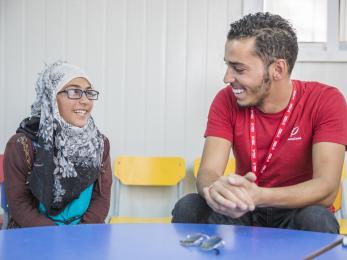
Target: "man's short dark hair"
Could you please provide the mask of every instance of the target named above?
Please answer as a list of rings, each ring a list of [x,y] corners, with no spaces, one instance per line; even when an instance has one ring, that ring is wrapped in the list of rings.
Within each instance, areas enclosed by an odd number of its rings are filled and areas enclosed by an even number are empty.
[[[288,73],[291,74],[298,54],[298,45],[295,31],[290,23],[279,15],[272,14],[268,12],[264,13],[257,13],[247,15],[230,25],[231,28],[227,36],[228,40],[252,38],[253,36],[255,39],[255,52],[262,60],[267,67],[278,58],[285,59],[288,65]]]

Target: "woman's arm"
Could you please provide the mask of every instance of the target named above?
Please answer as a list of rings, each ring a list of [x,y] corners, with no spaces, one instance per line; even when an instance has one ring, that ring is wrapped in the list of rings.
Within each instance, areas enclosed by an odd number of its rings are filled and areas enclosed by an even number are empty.
[[[90,204],[80,223],[104,223],[105,219],[107,216],[110,206],[110,202],[112,179],[112,172],[110,158],[110,147],[109,140],[104,136],[104,150],[102,166],[101,170],[100,175],[97,182],[95,183],[91,200]]]
[[[31,141],[22,134],[16,134],[8,141],[4,155],[4,172],[6,193],[11,216],[17,224],[23,227],[42,226],[55,225],[54,222],[40,213],[37,206],[37,201],[32,194],[27,183],[28,172],[31,171],[31,167],[33,159],[33,153]]]

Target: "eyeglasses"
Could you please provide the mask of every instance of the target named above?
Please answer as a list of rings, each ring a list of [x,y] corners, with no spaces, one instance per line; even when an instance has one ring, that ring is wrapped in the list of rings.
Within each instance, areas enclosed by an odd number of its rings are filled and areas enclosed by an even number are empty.
[[[99,92],[95,90],[90,89],[84,90],[79,89],[75,88],[70,88],[72,89],[66,89],[59,92],[56,94],[66,93],[68,98],[71,99],[78,99],[82,98],[83,94],[90,100],[97,100],[98,98]]]
[[[180,244],[185,247],[189,247],[194,246],[198,247],[203,250],[208,251],[214,250],[216,254],[219,254],[219,249],[223,247],[225,244],[221,237],[217,236],[209,236],[201,233],[198,233],[194,234],[188,234],[184,240],[180,240]]]

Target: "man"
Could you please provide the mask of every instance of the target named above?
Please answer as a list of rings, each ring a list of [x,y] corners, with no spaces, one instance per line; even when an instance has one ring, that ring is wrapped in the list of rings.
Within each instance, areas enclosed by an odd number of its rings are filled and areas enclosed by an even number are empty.
[[[249,14],[231,25],[225,47],[225,60],[227,67],[224,82],[228,85],[218,93],[211,106],[205,135],[206,139],[197,180],[197,189],[199,194],[189,194],[176,203],[173,213],[173,222],[234,224],[286,228],[335,233],[339,233],[339,226],[330,209],[338,190],[347,141],[347,112],[345,99],[337,89],[317,82],[306,82],[289,79],[296,60],[298,49],[296,34],[290,24],[280,16],[267,13]],[[227,177],[223,175],[229,156],[231,147],[236,161],[236,173]]]

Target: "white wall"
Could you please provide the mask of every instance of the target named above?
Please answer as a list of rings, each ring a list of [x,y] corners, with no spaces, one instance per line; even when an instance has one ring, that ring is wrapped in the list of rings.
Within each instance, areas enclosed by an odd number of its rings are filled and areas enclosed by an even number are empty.
[[[193,159],[201,154],[203,137],[209,105],[215,94],[223,85],[222,79],[225,68],[223,59],[225,39],[229,24],[242,16],[243,0],[61,0],[0,0],[0,152],[4,151],[7,140],[15,131],[21,119],[29,115],[31,102],[35,99],[34,86],[37,74],[42,69],[44,61],[49,63],[57,59],[63,59],[85,68],[94,80],[96,89],[101,90],[101,98],[96,103],[94,117],[99,127],[110,139],[112,160],[119,154],[135,155],[146,155],[183,156],[187,161],[188,176],[185,182],[185,192],[194,190],[194,180],[191,176]],[[163,215],[168,214],[174,203],[173,192],[158,188],[145,195],[138,187],[133,193],[123,192],[121,213],[128,214]],[[346,63],[298,63],[294,72],[294,77],[309,80],[320,80],[337,86],[347,95]],[[158,210],[152,205],[161,206]]]
[[[293,78],[305,80],[309,80],[318,81],[337,87],[344,95],[346,99],[347,95],[347,61],[345,62],[335,62],[337,63],[329,62],[323,62],[319,63],[315,62],[314,63],[304,62],[297,62],[293,71]]]

